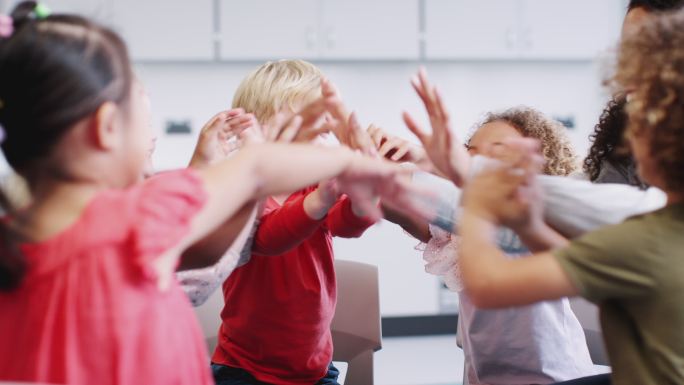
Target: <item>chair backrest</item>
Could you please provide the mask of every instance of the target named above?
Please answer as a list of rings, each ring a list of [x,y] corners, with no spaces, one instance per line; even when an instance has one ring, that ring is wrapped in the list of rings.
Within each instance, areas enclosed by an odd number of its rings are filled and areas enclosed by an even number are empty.
[[[345,260],[336,260],[335,265],[337,280],[337,290],[338,294],[337,309],[331,326],[334,348],[333,360],[347,362],[349,365],[346,380],[346,385],[373,385],[373,353],[381,349],[381,342],[382,336],[379,297],[378,271],[376,266]]]
[[[218,340],[218,331],[221,324],[221,319],[220,314],[224,305],[223,293],[220,286],[202,305],[194,309],[201,326],[209,350],[209,354],[213,354],[215,348]]]

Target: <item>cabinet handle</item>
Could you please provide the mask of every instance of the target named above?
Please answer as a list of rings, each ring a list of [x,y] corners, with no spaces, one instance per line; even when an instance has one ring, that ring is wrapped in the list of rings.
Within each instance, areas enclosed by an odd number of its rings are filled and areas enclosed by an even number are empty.
[[[316,48],[318,41],[318,34],[315,28],[311,27],[307,27],[306,32],[306,42],[307,48],[311,50]]]

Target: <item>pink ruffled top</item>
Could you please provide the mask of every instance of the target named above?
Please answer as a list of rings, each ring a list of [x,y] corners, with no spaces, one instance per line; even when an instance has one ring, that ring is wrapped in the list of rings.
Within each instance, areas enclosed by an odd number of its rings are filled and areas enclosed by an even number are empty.
[[[38,243],[24,244],[21,248],[29,264],[29,271],[18,290],[0,293],[0,380],[43,382],[59,384],[194,384],[212,384],[207,353],[202,334],[187,297],[173,278],[169,288],[160,289],[158,283],[161,278],[154,267],[155,260],[175,245],[189,230],[190,223],[207,199],[201,181],[192,171],[184,170],[160,175],[130,189],[102,191],[90,202],[78,221],[54,237]]]

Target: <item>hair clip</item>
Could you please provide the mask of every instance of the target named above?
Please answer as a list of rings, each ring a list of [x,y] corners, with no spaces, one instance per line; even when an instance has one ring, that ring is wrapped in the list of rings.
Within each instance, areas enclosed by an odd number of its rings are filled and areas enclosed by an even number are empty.
[[[0,15],[0,38],[10,38],[14,31],[13,23],[13,19],[9,16],[1,14]]]
[[[38,2],[33,10],[31,14],[32,14],[33,18],[37,20],[41,20],[46,18],[51,15],[51,11],[49,7],[43,3]]]

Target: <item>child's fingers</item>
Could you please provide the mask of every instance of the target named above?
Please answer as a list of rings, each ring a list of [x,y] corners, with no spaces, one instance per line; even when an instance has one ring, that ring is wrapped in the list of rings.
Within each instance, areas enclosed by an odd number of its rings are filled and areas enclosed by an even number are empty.
[[[384,136],[385,137],[384,133],[379,127],[372,124],[368,127],[367,131],[369,134],[376,148],[378,148],[382,145],[383,141]]]
[[[346,107],[339,97],[336,96],[332,97],[328,97],[324,99],[324,103],[327,110],[332,116],[334,118],[340,121],[345,121],[348,119],[349,113],[346,108]]]
[[[403,143],[402,145],[398,147],[395,153],[391,156],[391,160],[396,162],[402,159],[409,153],[410,149],[410,145],[407,143]]]
[[[423,146],[427,148],[428,141],[430,136],[419,126],[408,112],[404,111],[402,115],[403,119],[405,123],[409,129],[419,140],[423,145]]]
[[[296,142],[308,142],[312,140],[320,135],[330,133],[331,129],[329,125],[326,125],[320,128],[308,129],[300,129],[297,134],[293,141]]]
[[[353,145],[355,149],[359,150],[363,153],[370,156],[376,156],[377,152],[372,142],[372,140],[366,131],[362,129],[361,125],[359,124],[357,116],[355,112],[352,112],[350,115],[348,124],[350,132],[353,138]]]
[[[418,73],[418,79],[420,87],[427,101],[426,106],[431,114],[437,114],[436,107],[435,88],[431,84],[428,79],[427,72],[425,68],[421,66]]]
[[[240,115],[245,114],[245,112],[243,108],[234,108],[227,111],[226,110],[229,119]]]
[[[327,110],[326,103],[324,99],[319,99],[307,105],[304,109],[296,113],[302,117],[302,126],[311,126],[315,125],[324,114]]]
[[[423,89],[419,79],[415,77],[411,79],[411,84],[414,89],[423,103],[429,116],[430,115],[434,114],[432,103],[429,96],[427,92]]]
[[[303,118],[299,115],[295,115],[291,120],[287,126],[282,130],[276,139],[276,141],[283,142],[292,142],[297,135],[299,131],[302,126]]]
[[[386,157],[388,153],[392,151],[392,150],[396,150],[403,142],[401,139],[397,138],[391,138],[387,140],[386,140],[378,150],[378,152],[381,157]]]
[[[440,117],[440,118],[445,124],[448,123],[450,117],[447,109],[444,102],[440,91],[435,86],[434,90],[435,98],[435,103],[437,112]]]

